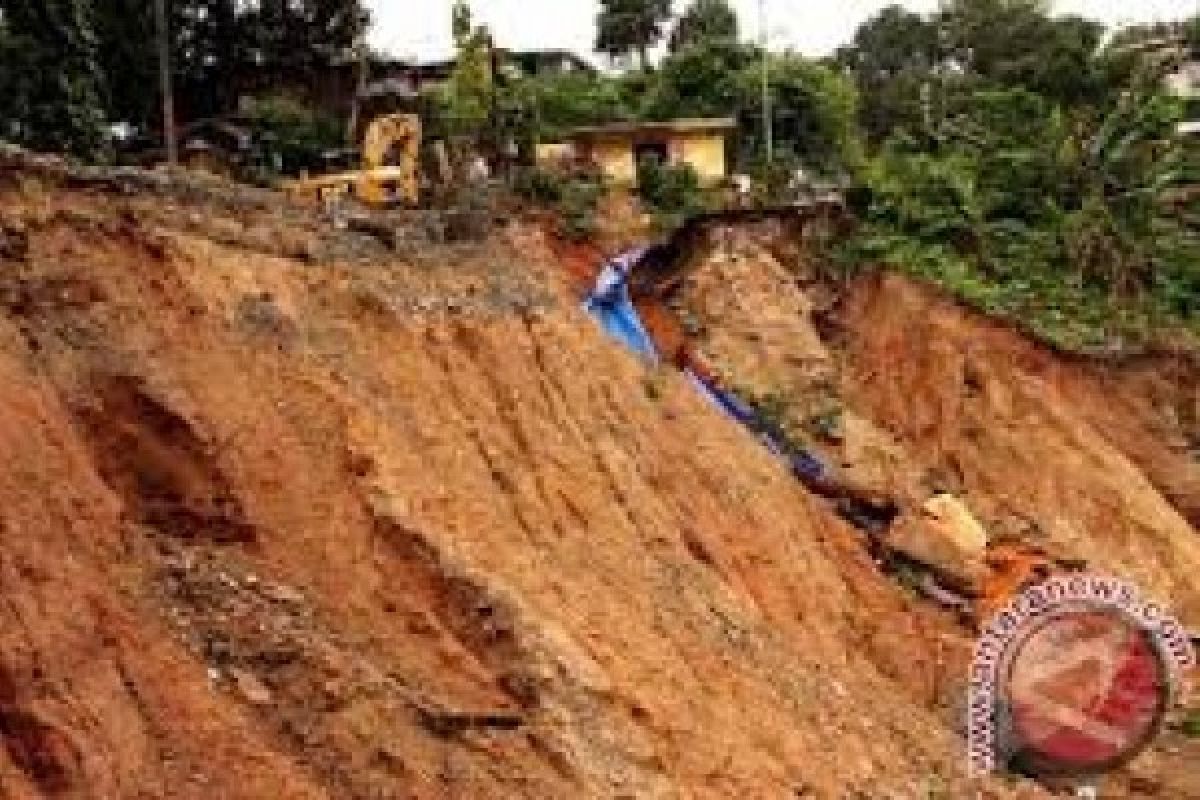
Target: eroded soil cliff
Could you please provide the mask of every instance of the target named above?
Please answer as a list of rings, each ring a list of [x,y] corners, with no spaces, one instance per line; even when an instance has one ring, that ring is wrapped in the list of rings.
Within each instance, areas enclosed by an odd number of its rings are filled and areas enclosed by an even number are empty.
[[[335,230],[265,194],[219,202],[203,192],[70,184],[59,175],[8,168],[0,182],[0,454],[0,794],[7,797],[450,797],[1036,797],[1044,790],[1023,781],[970,782],[953,709],[970,636],[956,620],[883,575],[854,531],[739,428],[714,412],[676,372],[648,368],[610,343],[579,310],[569,275],[537,230],[512,224],[479,243],[389,249],[370,238]],[[829,391],[889,438],[912,481],[946,464],[985,518],[1033,517],[1052,537],[1070,529],[1098,562],[1146,583],[1197,624],[1196,469],[1165,409],[1194,425],[1194,382],[1149,362],[1113,372],[1066,364],[918,289],[885,280],[861,285],[837,312],[842,337],[827,352]],[[1186,744],[1175,740],[1121,786],[1123,792],[1187,797]]]

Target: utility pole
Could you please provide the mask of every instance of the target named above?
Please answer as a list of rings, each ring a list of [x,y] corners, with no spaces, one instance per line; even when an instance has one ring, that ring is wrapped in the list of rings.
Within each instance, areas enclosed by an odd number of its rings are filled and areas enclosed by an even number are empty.
[[[162,97],[163,131],[168,163],[172,166],[178,165],[178,149],[176,136],[170,58],[170,43],[166,0],[154,0],[160,80],[160,90]]]
[[[356,15],[356,28],[353,46],[357,62],[357,77],[355,91],[346,131],[346,141],[349,146],[354,146],[358,140],[358,132],[361,107],[367,85],[369,66],[369,48],[365,33],[364,18],[360,15]]]
[[[770,67],[768,47],[769,42],[768,33],[768,20],[766,8],[766,0],[759,0],[760,47],[762,52],[762,109],[765,144],[765,153],[767,165],[773,164],[773,121],[770,91]]]

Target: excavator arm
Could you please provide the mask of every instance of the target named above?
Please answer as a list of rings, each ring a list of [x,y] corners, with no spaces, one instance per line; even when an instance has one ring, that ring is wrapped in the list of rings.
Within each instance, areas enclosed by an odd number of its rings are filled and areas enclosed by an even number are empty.
[[[410,114],[392,114],[379,117],[372,121],[365,134],[362,150],[363,172],[359,187],[360,199],[369,205],[380,206],[385,205],[392,194],[390,184],[396,184],[393,192],[410,205],[417,205],[419,193],[419,169],[422,132],[420,117]],[[395,166],[401,171],[391,182],[380,179],[389,160],[398,157],[400,163]]]
[[[365,134],[361,150],[362,170],[302,179],[287,184],[288,191],[297,196],[314,198],[320,202],[352,194],[363,204],[377,208],[387,207],[397,201],[415,207],[419,201],[419,183],[422,130],[420,117],[410,114],[392,114],[373,119]]]

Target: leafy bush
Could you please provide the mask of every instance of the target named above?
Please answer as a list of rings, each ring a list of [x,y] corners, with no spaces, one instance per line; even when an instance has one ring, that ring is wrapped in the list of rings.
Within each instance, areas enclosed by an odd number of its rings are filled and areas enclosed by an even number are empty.
[[[943,123],[937,143],[902,137],[889,138],[865,171],[872,199],[859,235],[841,252],[845,263],[885,262],[938,282],[987,312],[1010,316],[1047,339],[1069,349],[1119,346],[1143,337],[1157,323],[1183,324],[1199,331],[1200,237],[1184,211],[1171,209],[1171,187],[1186,186],[1187,150],[1174,136],[1181,104],[1161,95],[1156,87],[1134,87],[1103,114],[1066,114],[1038,95],[1023,89],[978,91],[969,111]]]
[[[324,152],[345,146],[345,130],[336,117],[323,114],[287,95],[277,94],[257,99],[252,115],[261,133],[269,139],[280,156],[283,174],[296,174],[302,170],[320,168]]]
[[[660,228],[670,228],[689,216],[703,211],[706,207],[705,196],[696,171],[689,164],[663,165],[655,158],[645,158],[638,164],[638,194],[645,205],[658,219]]]
[[[552,206],[558,204],[562,198],[564,178],[557,174],[548,170],[539,168],[532,168],[521,172],[517,177],[514,184],[514,190],[517,195],[534,204],[544,206]]]
[[[580,72],[550,73],[529,80],[533,106],[536,110],[539,138],[544,141],[560,141],[571,129],[630,119],[634,116],[623,95],[619,79]]]
[[[559,232],[566,238],[575,241],[587,239],[594,233],[596,208],[605,191],[603,180],[593,176],[565,176],[545,169],[533,168],[523,171],[518,177],[514,187],[518,195],[530,202],[554,210],[559,219]]]
[[[580,241],[591,237],[595,230],[595,214],[598,203],[605,191],[603,183],[587,179],[576,179],[568,180],[564,185],[558,208],[562,220],[561,231],[564,236],[573,241]]]

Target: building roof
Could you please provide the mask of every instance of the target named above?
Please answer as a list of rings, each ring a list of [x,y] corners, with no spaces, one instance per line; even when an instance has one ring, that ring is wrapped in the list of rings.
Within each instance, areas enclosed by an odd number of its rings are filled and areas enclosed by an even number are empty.
[[[537,50],[512,50],[507,48],[497,47],[494,51],[503,63],[515,65],[525,73],[531,75],[537,74],[547,67],[569,63],[571,70],[596,74],[596,68],[586,60],[571,51],[559,49]],[[407,68],[427,79],[446,79],[456,66],[457,58],[408,64]]]
[[[686,118],[666,121],[615,123],[606,125],[582,127],[574,129],[568,133],[567,138],[589,138],[603,136],[624,136],[628,135],[697,132],[725,132],[737,129],[736,119],[725,117],[721,118]]]
[[[590,73],[597,73],[596,67],[572,51],[563,49],[547,49],[543,50],[503,50],[509,59],[518,63],[524,69],[529,72],[538,72],[542,66],[565,63],[569,63],[573,70]]]

